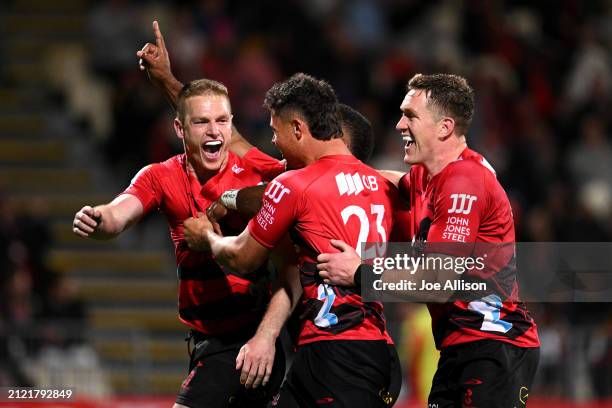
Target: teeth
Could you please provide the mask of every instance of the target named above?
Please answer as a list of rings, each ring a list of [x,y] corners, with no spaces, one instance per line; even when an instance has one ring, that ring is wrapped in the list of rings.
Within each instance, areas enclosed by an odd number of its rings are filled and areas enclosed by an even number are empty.
[[[222,144],[223,143],[219,140],[212,140],[214,141],[209,141],[204,144],[206,146],[217,146]]]
[[[412,136],[408,135],[405,136],[404,135],[402,139],[407,142],[414,142],[414,140]]]

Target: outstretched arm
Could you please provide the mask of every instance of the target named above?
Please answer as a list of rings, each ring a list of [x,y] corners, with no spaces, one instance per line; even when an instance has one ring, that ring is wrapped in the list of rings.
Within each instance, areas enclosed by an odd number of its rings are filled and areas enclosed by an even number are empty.
[[[122,194],[108,204],[95,206],[96,207],[85,206],[75,214],[73,221],[73,232],[79,236],[101,240],[111,239],[115,237],[135,223],[143,216],[143,207],[139,199],[132,195],[128,194]]]

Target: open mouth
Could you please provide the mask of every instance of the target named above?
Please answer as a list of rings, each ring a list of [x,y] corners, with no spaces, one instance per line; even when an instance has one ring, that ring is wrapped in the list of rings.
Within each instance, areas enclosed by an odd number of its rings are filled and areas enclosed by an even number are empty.
[[[223,143],[221,140],[213,140],[205,142],[202,146],[202,150],[205,157],[212,160],[217,159],[220,155],[220,153]]]
[[[410,135],[404,135],[402,139],[407,142],[406,143],[405,148],[406,150],[410,148],[415,143],[414,138]]]

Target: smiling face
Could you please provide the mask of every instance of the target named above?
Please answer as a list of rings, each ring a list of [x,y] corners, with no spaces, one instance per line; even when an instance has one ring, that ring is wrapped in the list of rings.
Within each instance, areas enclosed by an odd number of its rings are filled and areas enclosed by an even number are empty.
[[[402,115],[395,128],[400,131],[403,138],[406,142],[405,151],[404,162],[411,165],[414,164],[427,162],[433,159],[435,155],[436,147],[439,143],[438,137],[439,129],[439,119],[430,110],[427,106],[427,98],[426,91],[411,89],[406,95],[400,107]]]
[[[175,119],[175,129],[179,138],[183,139],[186,153],[189,163],[199,176],[218,172],[223,166],[227,159],[228,146],[231,139],[232,129],[232,116],[228,98],[224,95],[210,94],[190,96],[185,101],[183,120]]]

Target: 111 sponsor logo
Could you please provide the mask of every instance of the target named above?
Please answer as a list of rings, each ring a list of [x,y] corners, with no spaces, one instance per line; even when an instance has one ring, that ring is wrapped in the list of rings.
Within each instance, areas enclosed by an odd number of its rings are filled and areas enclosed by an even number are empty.
[[[458,193],[449,195],[453,199],[453,203],[452,207],[448,211],[448,213],[464,214],[466,215],[470,213],[472,209],[473,203],[477,200],[477,196],[473,195],[463,194],[456,194]]]

